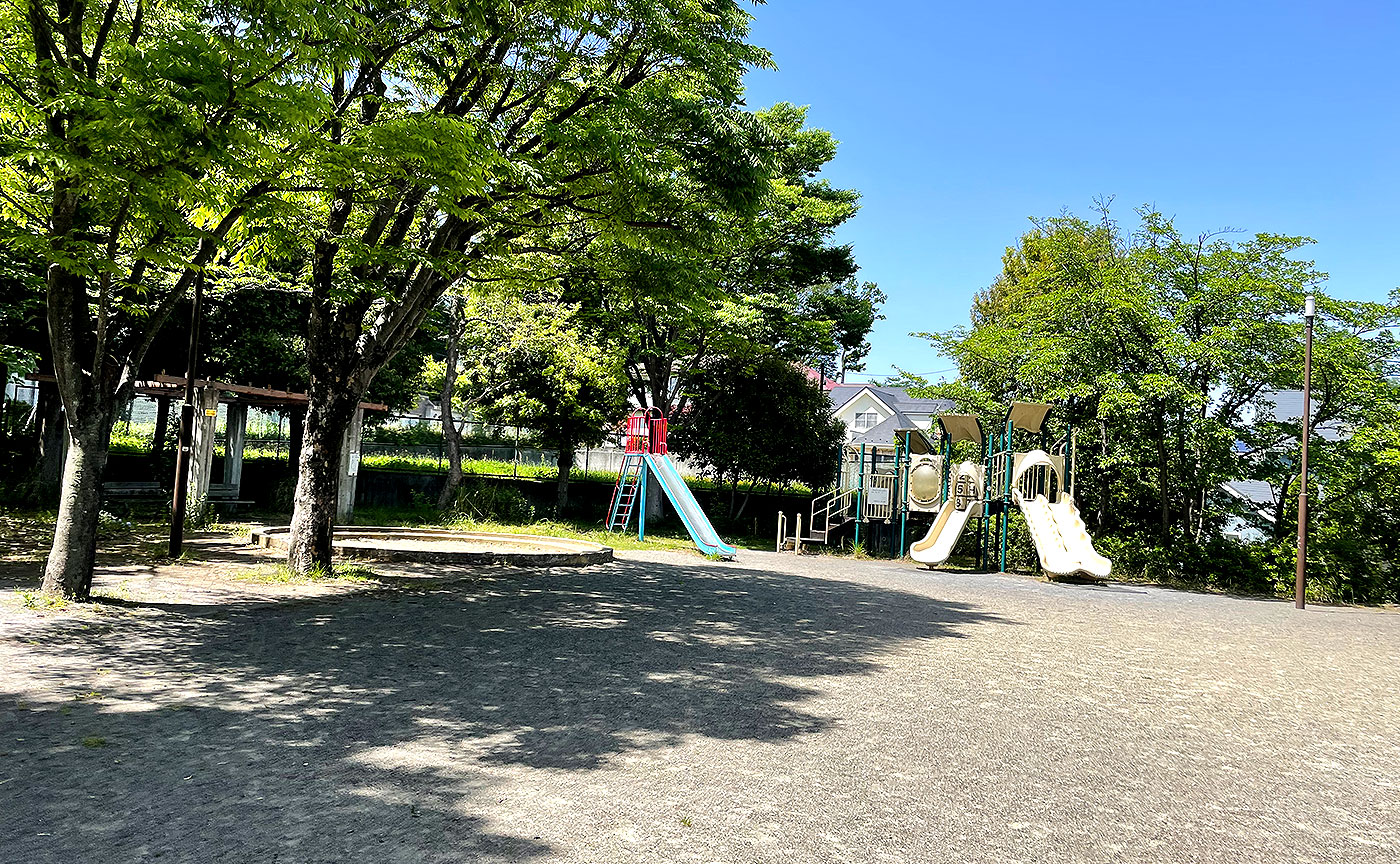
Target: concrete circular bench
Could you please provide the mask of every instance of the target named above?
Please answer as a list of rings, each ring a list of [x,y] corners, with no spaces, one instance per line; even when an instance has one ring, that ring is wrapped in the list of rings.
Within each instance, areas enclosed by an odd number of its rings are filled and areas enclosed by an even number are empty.
[[[585,566],[613,561],[613,550],[595,542],[536,535],[457,531],[423,528],[341,526],[334,529],[332,540],[333,549],[336,556],[384,561],[549,567],[560,566]],[[288,547],[290,526],[254,528],[250,542],[267,548],[284,549]]]

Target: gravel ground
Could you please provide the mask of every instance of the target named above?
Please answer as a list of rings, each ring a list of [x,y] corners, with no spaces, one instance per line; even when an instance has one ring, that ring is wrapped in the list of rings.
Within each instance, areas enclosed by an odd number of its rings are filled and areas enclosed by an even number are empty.
[[[1104,862],[1392,862],[1400,859],[1400,615],[1386,611],[1325,608],[1134,587],[1049,584],[1015,576],[932,573],[908,565],[746,552],[730,563],[659,552],[625,553],[613,564],[578,570],[479,570],[420,565],[392,588],[249,586],[214,566],[104,573],[98,589],[127,598],[96,610],[0,610],[0,861],[499,862]]]

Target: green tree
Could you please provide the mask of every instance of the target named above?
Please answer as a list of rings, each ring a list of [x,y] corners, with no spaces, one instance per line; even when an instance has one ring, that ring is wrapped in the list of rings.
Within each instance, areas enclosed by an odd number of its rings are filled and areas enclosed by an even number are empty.
[[[826,392],[795,365],[776,355],[751,355],[746,358],[727,356],[713,358],[701,369],[687,376],[688,407],[674,423],[670,446],[680,455],[731,484],[731,516],[735,516],[734,495],[740,480],[747,479],[753,483],[785,486],[799,483],[818,490],[834,482],[846,426],[833,416]]]
[[[312,296],[307,339],[310,402],[292,523],[289,563],[298,572],[329,564],[337,469],[344,431],[357,400],[450,288],[461,281],[495,279],[503,263],[526,268],[566,225],[591,225],[585,234],[624,238],[655,220],[667,202],[649,180],[663,166],[699,185],[742,198],[763,178],[761,167],[745,156],[745,137],[737,105],[744,67],[767,62],[766,54],[745,44],[748,16],[736,2],[677,3],[654,0],[557,0],[523,6],[502,2],[465,7],[411,6],[367,10],[359,22],[364,53],[321,80],[334,108],[318,152],[297,178],[301,192],[283,197],[296,218],[281,220],[258,251],[269,260],[293,261]]]
[[[619,357],[593,342],[573,319],[571,308],[557,303],[542,304],[495,299],[466,304],[462,337],[464,365],[461,381],[464,399],[481,419],[528,427],[543,446],[557,450],[558,477],[555,514],[560,517],[567,508],[570,473],[579,446],[597,446],[627,413],[625,382]]]
[[[42,359],[47,353],[47,340],[43,337],[44,303],[44,281],[41,273],[6,254],[8,250],[0,245],[0,381],[6,380],[8,372],[21,374],[34,371],[42,364]]]
[[[666,188],[673,203],[663,218],[622,242],[603,239],[583,245],[583,254],[562,263],[560,278],[567,298],[578,303],[594,328],[609,335],[628,358],[626,367],[633,398],[674,418],[684,411],[688,398],[682,383],[686,374],[718,356],[750,354],[757,345],[798,362],[814,364],[839,352],[837,311],[816,301],[852,278],[857,269],[850,248],[833,242],[834,231],[857,212],[858,192],[834,187],[817,175],[836,154],[836,142],[828,131],[805,127],[806,109],[783,103],[753,114],[753,135],[742,158],[760,163],[768,173],[756,200],[717,196],[663,174],[652,181]]]
[[[200,273],[224,251],[229,238],[270,206],[277,178],[303,155],[295,131],[315,124],[304,81],[334,51],[349,17],[341,6],[319,4],[314,14],[300,5],[159,3],[156,7],[36,1],[0,7],[0,243],[18,260],[34,262],[44,274],[48,335],[70,440],[54,541],[45,569],[44,590],[86,598],[91,581],[100,490],[114,413],[130,394],[134,378],[156,333]]]
[[[814,319],[831,321],[836,351],[834,357],[837,380],[844,382],[848,372],[859,372],[865,369],[864,359],[871,350],[869,335],[877,321],[885,319],[879,310],[887,298],[873,282],[858,283],[853,278],[844,283],[832,286],[813,295],[809,302]]]
[[[1296,462],[1297,425],[1268,420],[1270,393],[1301,385],[1301,297],[1325,278],[1310,262],[1294,257],[1306,239],[1263,234],[1235,242],[1217,234],[1186,238],[1161,214],[1143,210],[1137,230],[1127,235],[1104,211],[1093,221],[1066,216],[1041,221],[1004,257],[1001,275],[973,302],[972,327],[927,336],[959,365],[963,402],[1003,405],[1014,399],[1059,402],[1080,431],[1080,497],[1092,524],[1121,544],[1125,555],[1174,578],[1212,578],[1209,549],[1220,549],[1224,529],[1241,511],[1220,489],[1223,482],[1252,477],[1286,485]],[[1344,302],[1318,291],[1323,316],[1318,347],[1319,385],[1315,422],[1361,427],[1361,413],[1384,384],[1384,357],[1395,357],[1393,340],[1375,335],[1395,323],[1400,305]],[[1269,584],[1258,567],[1242,565],[1240,588]],[[1276,531],[1287,535],[1286,519]]]

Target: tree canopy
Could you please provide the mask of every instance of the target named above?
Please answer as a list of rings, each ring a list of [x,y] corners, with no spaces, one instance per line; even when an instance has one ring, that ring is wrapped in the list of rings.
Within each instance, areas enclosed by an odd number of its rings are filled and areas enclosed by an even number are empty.
[[[581,329],[568,305],[495,298],[476,298],[461,311],[467,321],[462,338],[464,365],[460,384],[463,400],[480,420],[529,427],[542,445],[556,450],[559,476],[556,514],[566,509],[569,477],[577,447],[599,445],[627,413],[626,393],[620,358]]]
[[[857,212],[858,193],[834,187],[817,175],[836,153],[836,142],[828,131],[806,127],[806,110],[784,102],[751,115],[749,157],[765,167],[767,175],[753,200],[738,201],[699,197],[665,178],[657,178],[675,190],[676,205],[664,219],[622,242],[603,239],[582,246],[582,254],[561,263],[565,297],[577,303],[592,328],[608,334],[626,357],[632,398],[674,417],[686,408],[683,376],[719,356],[752,354],[755,346],[813,366],[838,354],[836,311],[816,300],[840,292],[857,271],[851,248],[833,242],[834,231]]]
[[[318,124],[319,69],[345,61],[357,27],[349,6],[229,3],[218,7],[184,2],[94,5],[37,1],[0,8],[0,245],[43,276],[49,348],[70,439],[57,527],[45,577],[45,589],[84,598],[90,585],[100,489],[115,408],[127,397],[154,337],[203,269],[218,261],[238,233],[278,211],[277,181],[305,158],[305,132]]]
[[[840,449],[847,428],[833,415],[825,390],[803,371],[778,355],[769,354],[760,356],[723,356],[714,358],[685,379],[690,403],[674,424],[671,447],[689,461],[736,485],[742,479],[781,487],[802,484],[812,489],[823,489],[835,481]]]
[[[1382,480],[1364,465],[1386,459],[1367,442],[1394,416],[1395,384],[1386,374],[1400,355],[1387,329],[1400,321],[1400,295],[1389,304],[1347,302],[1327,295],[1320,287],[1326,276],[1296,254],[1309,240],[1265,233],[1236,241],[1221,233],[1187,237],[1162,215],[1145,209],[1134,232],[1125,232],[1104,209],[1094,221],[1066,215],[1040,221],[1006,253],[998,280],[974,299],[971,326],[925,336],[959,364],[958,384],[923,386],[922,393],[948,396],[985,411],[1016,399],[1059,402],[1080,431],[1081,494],[1086,512],[1131,569],[1160,568],[1161,575],[1200,575],[1266,591],[1291,580],[1291,559],[1281,566],[1297,517],[1289,495],[1296,496],[1298,419],[1272,417],[1276,392],[1302,386],[1302,295],[1317,292],[1319,316],[1314,362],[1314,424],[1342,430],[1341,441],[1314,440],[1319,466],[1339,459],[1332,482],[1351,475],[1360,486]],[[1278,506],[1261,526],[1271,542],[1234,568],[1208,563],[1242,557],[1223,544],[1229,531],[1261,518],[1223,490],[1221,484],[1247,478],[1272,483]],[[1400,589],[1392,567],[1332,568],[1317,589],[1335,598],[1390,596]],[[1312,513],[1322,537],[1335,519],[1371,538],[1384,519],[1368,530],[1346,512],[1352,505],[1333,488]],[[1371,586],[1379,577],[1391,585],[1381,596]],[[1338,554],[1324,539],[1319,556]]]

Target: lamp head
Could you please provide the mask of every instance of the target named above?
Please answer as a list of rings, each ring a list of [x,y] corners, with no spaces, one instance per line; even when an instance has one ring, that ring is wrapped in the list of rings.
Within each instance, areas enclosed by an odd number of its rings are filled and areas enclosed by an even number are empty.
[[[1313,294],[1309,293],[1305,298],[1305,302],[1304,317],[1310,322],[1315,316],[1315,299]]]

